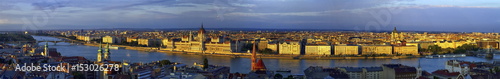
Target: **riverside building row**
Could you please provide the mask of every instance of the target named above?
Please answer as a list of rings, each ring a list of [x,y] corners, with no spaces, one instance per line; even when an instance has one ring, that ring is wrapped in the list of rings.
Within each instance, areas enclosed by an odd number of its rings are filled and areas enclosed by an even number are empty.
[[[213,31],[205,32],[203,25],[197,33],[190,31],[166,32],[141,32],[138,34],[129,35],[135,32],[126,31],[120,32],[105,32],[93,31],[82,35],[73,33],[60,35],[71,35],[76,37],[76,39],[87,41],[102,39],[102,42],[116,44],[125,43],[135,43],[142,46],[151,47],[161,47],[160,50],[166,50],[192,52],[215,53],[236,53],[247,52],[249,48],[247,47],[255,41],[259,50],[269,49],[278,54],[303,55],[371,55],[382,54],[391,55],[395,54],[404,55],[419,55],[418,49],[424,49],[431,45],[437,45],[443,48],[454,48],[466,44],[475,44],[483,48],[491,47],[496,49],[500,49],[500,41],[482,40],[470,39],[458,40],[444,39],[444,37],[430,34],[432,36],[425,36],[429,34],[424,33],[422,39],[434,38],[432,40],[424,40],[416,41],[414,37],[402,32],[398,32],[395,27],[390,36],[384,36],[376,37],[351,35],[348,33],[342,33],[330,37],[314,36],[305,37],[298,35],[292,35],[296,32],[285,33],[277,32],[285,36],[280,36],[280,34],[264,37],[259,35],[265,35],[267,34],[256,32],[244,32],[234,33],[220,32],[216,33]],[[310,34],[306,32],[302,34],[304,35]]]
[[[193,33],[189,32],[189,36],[175,37],[169,37],[161,39],[149,38],[144,38],[132,37],[122,38],[118,36],[106,36],[101,38],[104,43],[118,44],[124,42],[137,42],[137,44],[149,47],[164,47],[160,50],[182,51],[187,52],[216,53],[228,53],[245,52],[244,46],[252,43],[257,41],[258,50],[269,49],[279,54],[298,55],[373,55],[380,54],[391,55],[395,54],[406,55],[419,55],[418,50],[418,46],[414,45],[410,45],[408,46],[400,44],[394,45],[389,44],[381,45],[369,45],[347,44],[333,44],[326,42],[324,42],[320,39],[305,39],[297,41],[292,40],[270,39],[263,38],[257,39],[235,39],[226,38],[222,36],[208,36],[208,35],[202,25],[197,33],[196,38]],[[99,39],[98,37],[84,36],[77,36],[77,39],[86,40],[92,40]]]
[[[418,46],[411,45],[409,46],[403,46],[381,45],[366,45],[344,44],[336,44],[332,45],[326,44],[302,44],[299,42],[282,42],[284,43],[272,44],[268,44],[268,49],[270,49],[276,52],[279,52],[279,54],[300,55],[382,55],[380,54],[391,55],[395,54],[406,55],[410,54],[413,55],[419,55],[418,48]]]

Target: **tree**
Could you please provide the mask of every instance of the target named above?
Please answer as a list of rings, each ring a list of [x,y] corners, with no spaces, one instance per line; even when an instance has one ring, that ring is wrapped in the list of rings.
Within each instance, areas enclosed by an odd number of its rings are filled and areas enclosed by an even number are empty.
[[[283,79],[293,79],[295,78],[291,75],[290,75],[286,78]]]
[[[8,60],[7,64],[8,63],[9,64],[13,64],[13,61],[12,60]]]
[[[428,48],[419,48],[418,51],[421,52],[430,52],[426,49]]]
[[[102,39],[93,39],[90,41],[96,41],[94,42],[102,43]]]
[[[137,41],[130,41],[132,42],[128,43],[129,46],[139,46]]]
[[[441,54],[446,53],[452,53],[456,50],[452,48],[445,48],[444,50],[443,48]]]
[[[442,51],[442,48],[440,46],[436,45],[432,45],[428,46],[428,50],[427,48],[428,51],[434,53],[432,54],[436,54]]]
[[[263,54],[275,54],[273,50],[268,48],[266,48],[262,50],[257,51]]]
[[[208,59],[206,58],[204,58],[203,63],[203,68],[204,70],[208,68]]]
[[[125,41],[120,41],[122,42],[118,44],[122,45],[129,45],[129,42]]]
[[[498,67],[494,67],[493,69],[495,72],[496,73],[500,73],[500,68]]]
[[[274,77],[274,79],[283,79],[283,75],[282,75],[278,73],[279,74],[275,74]]]
[[[245,51],[252,50],[253,46],[253,43],[247,43],[249,44],[245,44],[242,48],[242,51]]]
[[[0,58],[0,63],[4,63],[5,61],[5,59]]]
[[[68,38],[74,40],[78,39],[77,38],[76,36],[70,36],[66,38]]]
[[[160,66],[164,67],[162,66],[167,65],[171,64],[172,63],[168,60],[161,60],[160,62]]]
[[[454,52],[457,53],[467,53],[467,51],[477,51],[481,48],[479,46],[471,44],[463,44],[462,46],[458,46]]]
[[[42,60],[41,63],[48,63],[48,60]]]
[[[75,79],[85,79],[85,76],[80,72],[75,72],[71,74],[73,75]]]

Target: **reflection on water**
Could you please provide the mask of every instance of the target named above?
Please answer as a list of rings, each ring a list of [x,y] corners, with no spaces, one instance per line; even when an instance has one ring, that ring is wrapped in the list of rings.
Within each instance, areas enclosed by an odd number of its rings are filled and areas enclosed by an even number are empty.
[[[430,72],[440,69],[445,69],[445,64],[443,63],[449,60],[460,60],[482,62],[491,62],[491,60],[487,60],[483,58],[471,57],[465,57],[463,58],[448,58],[430,59],[422,58],[400,59],[392,60],[394,59],[380,59],[374,60],[370,59],[348,60],[308,60],[286,59],[264,59],[265,64],[269,70],[288,69],[292,70],[292,74],[303,74],[303,70],[310,66],[338,67],[358,67],[381,66],[382,64],[397,63],[417,67],[420,59],[422,69],[426,70]],[[209,59],[209,63],[215,65],[219,65],[230,66],[231,72],[235,72],[246,73],[250,71],[250,58],[237,58],[214,56],[191,55],[183,54],[161,53],[153,52],[151,53],[132,50],[117,49],[111,49],[111,59],[115,61],[119,61],[126,60],[132,62],[149,62],[162,60],[166,59],[175,62],[185,63],[186,64],[191,65],[196,62],[202,62],[205,57]],[[56,48],[64,56],[82,56],[90,60],[96,60],[97,51],[98,47],[87,46],[79,45],[71,45],[68,43],[59,43],[55,46],[53,46],[53,43],[49,43],[51,48]],[[33,36],[35,39],[40,40],[56,41],[61,39],[51,37],[37,36]],[[500,59],[499,55],[495,55],[495,59]],[[46,44],[42,42],[41,45]]]

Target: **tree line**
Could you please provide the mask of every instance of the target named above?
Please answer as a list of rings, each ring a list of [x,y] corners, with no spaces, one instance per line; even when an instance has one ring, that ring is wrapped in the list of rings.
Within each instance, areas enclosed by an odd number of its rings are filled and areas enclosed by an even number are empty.
[[[477,51],[481,49],[479,46],[472,44],[464,44],[460,46],[459,46],[456,48],[443,48],[437,45],[431,45],[426,48],[422,48],[418,50],[421,52],[431,52],[433,54],[465,54],[471,51]]]

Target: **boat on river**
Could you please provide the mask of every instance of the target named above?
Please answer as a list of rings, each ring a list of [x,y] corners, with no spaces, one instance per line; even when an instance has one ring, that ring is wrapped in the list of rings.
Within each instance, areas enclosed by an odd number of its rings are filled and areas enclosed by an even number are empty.
[[[125,47],[112,46],[108,47],[111,49],[125,49]]]
[[[466,55],[464,54],[447,54],[445,55],[434,55],[424,56],[427,58],[443,58],[456,57],[466,57]]]

